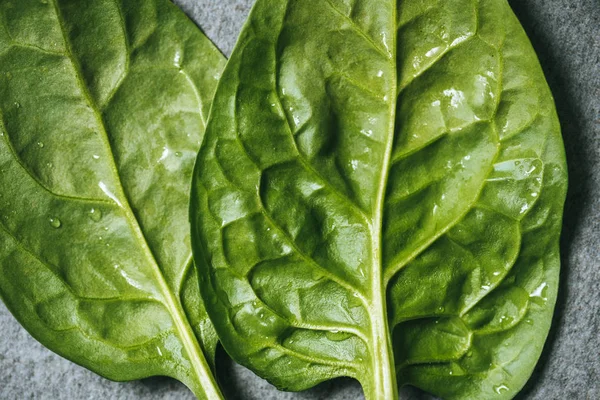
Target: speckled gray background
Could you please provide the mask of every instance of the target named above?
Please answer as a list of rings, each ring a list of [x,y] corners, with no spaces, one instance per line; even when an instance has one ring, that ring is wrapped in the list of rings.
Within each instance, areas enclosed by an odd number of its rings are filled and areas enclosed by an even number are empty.
[[[538,53],[556,100],[569,160],[570,184],[562,243],[563,260],[562,283],[552,330],[541,360],[532,378],[518,399],[552,400],[557,399],[582,400],[600,400],[600,81],[600,0],[511,0],[511,4],[529,35]],[[25,332],[0,303],[0,399],[78,400],[85,399],[194,399],[183,385],[165,378],[154,378],[132,383],[113,383],[75,365],[46,350]],[[252,400],[287,399],[359,399],[362,395],[358,384],[349,380],[337,380],[300,394],[280,393],[267,383],[241,367],[235,365],[221,352],[219,359],[219,378],[228,399]],[[230,53],[253,0],[175,0],[201,27],[204,31],[226,54]],[[403,390],[405,400],[421,400],[431,398],[414,390]]]

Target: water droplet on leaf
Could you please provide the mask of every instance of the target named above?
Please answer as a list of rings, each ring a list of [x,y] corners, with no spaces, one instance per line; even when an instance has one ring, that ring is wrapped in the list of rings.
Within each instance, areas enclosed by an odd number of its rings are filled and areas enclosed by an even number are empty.
[[[506,385],[499,385],[494,387],[494,391],[499,394],[501,394],[510,390]]]
[[[97,222],[101,220],[102,216],[102,211],[96,208],[91,208],[89,212],[89,217],[95,222]]]
[[[62,226],[62,222],[57,218],[55,217],[51,217],[50,219],[49,217],[49,222],[52,227],[56,229],[60,228]]]
[[[531,294],[530,297],[533,302],[537,304],[542,306],[546,304],[547,299],[547,295],[548,283],[544,282],[538,286]]]
[[[338,342],[346,340],[353,336],[352,334],[345,332],[340,332],[337,330],[331,330],[333,331],[326,332],[326,336],[329,340]]]

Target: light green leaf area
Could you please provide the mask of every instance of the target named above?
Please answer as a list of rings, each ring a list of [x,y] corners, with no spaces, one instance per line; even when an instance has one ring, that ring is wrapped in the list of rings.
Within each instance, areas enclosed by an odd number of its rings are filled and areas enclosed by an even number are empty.
[[[201,301],[189,243],[188,204],[189,183],[211,101],[225,58],[185,15],[167,0],[9,0],[0,2],[0,295],[13,314],[34,337],[52,350],[108,378],[122,381],[162,374],[176,378],[188,385],[200,398],[219,396],[210,370],[217,340]]]
[[[521,389],[533,370],[549,329],[558,285],[560,228],[567,181],[564,151],[553,99],[531,45],[505,0],[385,0],[258,0],[221,79],[195,172],[191,207],[194,252],[200,270],[202,295],[225,349],[237,360],[281,388],[297,391],[341,375],[359,379],[368,399],[395,399],[398,386],[413,385],[447,399],[509,399]]]

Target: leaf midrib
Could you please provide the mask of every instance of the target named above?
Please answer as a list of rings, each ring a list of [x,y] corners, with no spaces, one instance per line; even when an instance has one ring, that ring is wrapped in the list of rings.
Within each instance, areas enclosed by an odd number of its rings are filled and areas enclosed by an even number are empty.
[[[168,310],[171,315],[180,338],[196,374],[197,380],[210,398],[222,398],[197,339],[194,334],[189,321],[179,301],[171,290],[141,229],[140,223],[131,206],[130,201],[126,194],[119,173],[103,118],[98,111],[98,106],[93,99],[89,90],[82,77],[82,70],[78,60],[74,57],[71,45],[65,27],[65,22],[58,4],[58,0],[51,0],[65,45],[65,52],[72,64],[75,72],[75,77],[84,97],[90,106],[102,133],[100,137],[107,151],[111,170],[117,184],[117,195],[122,204],[117,204],[123,211],[125,217],[149,262]],[[126,31],[121,16],[121,25],[125,33]],[[125,71],[120,82],[124,80],[127,72]],[[117,5],[120,14],[122,13],[121,8]],[[129,64],[129,52],[127,58]]]
[[[393,33],[392,54],[388,54],[388,59],[390,63],[391,78],[391,86],[389,90],[389,98],[390,106],[386,148],[383,155],[382,171],[377,189],[373,213],[373,222],[370,227],[373,242],[372,253],[372,284],[371,291],[372,301],[371,305],[372,339],[375,343],[373,345],[373,371],[375,375],[374,394],[380,396],[392,396],[397,399],[397,387],[394,356],[391,347],[391,340],[387,314],[387,300],[386,295],[387,291],[383,268],[383,218],[385,197],[389,175],[389,168],[392,156],[395,133],[395,122],[396,118],[398,81],[396,60],[397,52],[397,33],[395,29],[397,6],[394,0],[391,14]],[[384,373],[383,377],[376,375]]]

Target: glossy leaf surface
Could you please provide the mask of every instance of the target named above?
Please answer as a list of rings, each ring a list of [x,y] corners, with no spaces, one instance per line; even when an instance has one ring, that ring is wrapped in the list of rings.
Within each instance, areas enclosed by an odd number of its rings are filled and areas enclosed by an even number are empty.
[[[71,0],[17,0],[0,2],[0,260],[0,295],[13,314],[35,338],[56,352],[108,378],[121,381],[166,374],[182,381],[202,399],[220,396],[210,370],[217,339],[201,302],[189,242],[188,205],[189,182],[211,101],[225,58],[186,16],[168,0],[97,0],[90,2]]]
[[[195,172],[191,207],[194,254],[200,270],[202,295],[225,349],[237,360],[283,389],[302,390],[340,375],[359,379],[368,399],[393,399],[399,385],[412,384],[447,399],[507,399],[520,390],[533,370],[549,328],[557,290],[559,266],[558,242],[566,187],[566,169],[563,146],[552,98],[531,45],[505,0],[397,1],[355,0],[258,0],[221,79]]]

